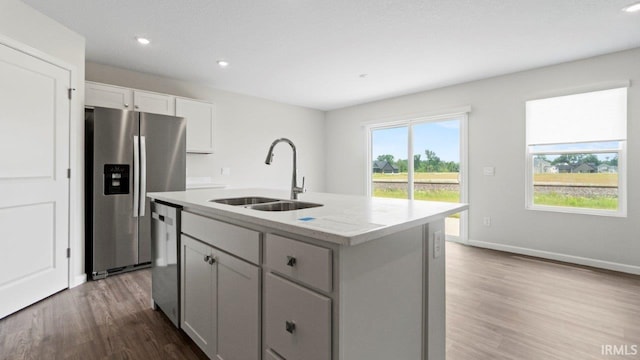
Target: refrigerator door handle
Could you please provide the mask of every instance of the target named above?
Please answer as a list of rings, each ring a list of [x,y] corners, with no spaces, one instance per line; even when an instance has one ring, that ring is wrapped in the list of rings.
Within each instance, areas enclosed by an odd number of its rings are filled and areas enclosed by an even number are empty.
[[[139,212],[141,217],[145,216],[146,202],[146,178],[147,174],[146,163],[146,140],[145,136],[140,136],[140,147],[141,151],[140,164],[140,173],[141,171],[140,180],[140,210]]]
[[[133,217],[138,217],[139,211],[139,202],[140,198],[139,194],[140,180],[139,148],[139,137],[136,135],[134,135],[133,140],[133,194]]]

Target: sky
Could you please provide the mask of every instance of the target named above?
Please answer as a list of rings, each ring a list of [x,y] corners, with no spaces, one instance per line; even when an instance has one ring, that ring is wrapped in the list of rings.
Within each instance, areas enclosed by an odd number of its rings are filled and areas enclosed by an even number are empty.
[[[427,148],[435,153],[442,161],[449,161],[460,162],[460,144],[459,140],[460,120],[450,120],[445,121],[431,122],[413,125],[414,141],[414,154],[421,154],[421,160],[427,159],[424,153]],[[393,154],[395,159],[407,159],[408,130],[407,126],[395,128],[380,129],[372,131],[372,159],[377,159],[378,155]]]

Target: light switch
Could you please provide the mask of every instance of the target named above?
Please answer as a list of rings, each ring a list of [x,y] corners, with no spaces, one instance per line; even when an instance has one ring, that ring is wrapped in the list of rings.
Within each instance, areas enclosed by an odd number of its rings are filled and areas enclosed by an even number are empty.
[[[495,167],[484,167],[483,170],[483,174],[486,176],[494,176],[495,174]]]

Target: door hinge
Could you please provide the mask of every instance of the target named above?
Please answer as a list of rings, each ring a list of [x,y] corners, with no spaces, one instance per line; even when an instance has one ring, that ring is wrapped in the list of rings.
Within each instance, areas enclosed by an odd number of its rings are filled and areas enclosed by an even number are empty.
[[[77,90],[74,88],[69,88],[68,91],[68,97],[70,101],[72,99],[72,95],[73,91]]]
[[[66,250],[66,257],[69,258],[70,258],[70,254],[71,250],[72,249],[68,248]]]
[[[71,179],[69,178],[71,178],[71,170],[69,167],[67,170],[67,178]]]

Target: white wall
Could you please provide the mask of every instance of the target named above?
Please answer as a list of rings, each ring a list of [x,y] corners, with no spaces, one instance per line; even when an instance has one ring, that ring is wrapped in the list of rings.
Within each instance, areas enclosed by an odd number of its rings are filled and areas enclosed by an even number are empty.
[[[95,63],[87,62],[86,66],[87,80],[211,101],[215,104],[216,127],[215,132],[215,153],[210,155],[192,154],[187,155],[187,177],[211,177],[215,182],[227,184],[231,187],[262,187],[288,189],[291,182],[292,158],[290,146],[280,143],[276,148],[273,165],[269,166],[264,164],[268,149],[273,140],[282,137],[290,138],[296,145],[298,151],[299,177],[306,176],[306,183],[309,191],[324,191],[324,112],[275,102],[263,99],[224,91],[205,86],[122,69]],[[221,167],[231,168],[231,176],[221,176]]]
[[[640,116],[640,48],[627,51],[463,84],[375,102],[328,112],[326,127],[327,148],[326,163],[332,164],[326,173],[326,188],[328,192],[365,194],[365,130],[361,123],[378,120],[405,119],[413,114],[436,113],[448,109],[469,105],[472,109],[469,119],[469,194],[470,198],[469,235],[471,244],[632,272],[640,273],[640,189],[636,185],[640,183],[640,126],[638,122]],[[631,80],[628,96],[629,121],[628,126],[628,218],[617,218],[534,211],[525,210],[525,134],[524,101],[529,99],[574,89],[582,91],[587,87],[619,80]],[[496,176],[483,176],[483,166],[496,166]],[[484,227],[481,220],[485,216],[491,216],[492,227]]]
[[[70,285],[74,286],[84,281],[84,241],[83,190],[83,162],[84,144],[82,138],[74,135],[84,133],[84,90],[85,56],[85,42],[84,38],[51,19],[43,15],[20,1],[14,0],[0,0],[0,36],[9,38],[26,45],[54,58],[58,59],[70,66],[72,70],[72,81],[76,90],[71,105],[71,142],[70,157],[72,172],[70,206],[70,245],[72,252],[70,274]]]

